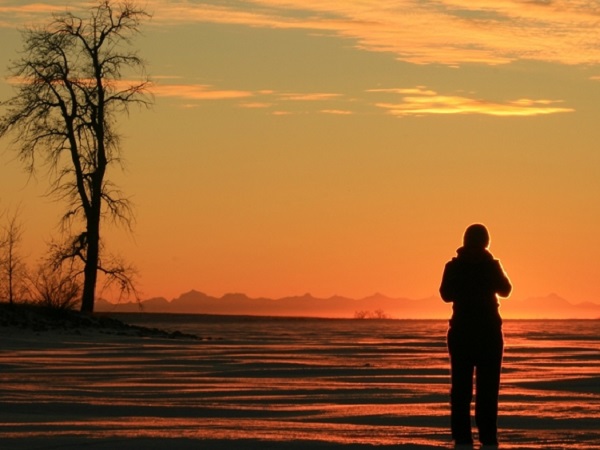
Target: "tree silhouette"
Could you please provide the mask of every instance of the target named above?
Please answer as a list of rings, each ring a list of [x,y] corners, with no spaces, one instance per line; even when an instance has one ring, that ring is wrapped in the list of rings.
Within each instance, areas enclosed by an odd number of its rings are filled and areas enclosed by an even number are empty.
[[[93,312],[99,270],[117,280],[125,290],[131,287],[131,280],[123,266],[112,266],[101,258],[101,218],[108,216],[129,226],[132,219],[131,205],[106,175],[108,168],[121,162],[119,135],[116,130],[117,118],[135,104],[148,106],[150,101],[146,94],[149,85],[144,63],[135,51],[131,50],[131,39],[138,33],[141,22],[150,15],[132,3],[104,0],[89,8],[87,17],[79,17],[70,12],[55,16],[47,25],[29,28],[23,32],[23,56],[9,67],[17,95],[2,104],[8,109],[0,121],[0,137],[12,132],[19,157],[31,174],[40,162],[48,168],[51,192],[68,204],[62,221],[70,231],[77,223],[83,230],[71,232],[60,256],[63,261],[74,258],[81,261],[83,281],[81,312]]]
[[[24,230],[23,225],[19,218],[19,209],[11,213],[7,213],[7,216],[0,228],[0,281],[2,284],[0,291],[8,300],[11,306],[18,297],[22,297],[23,293],[24,281],[26,277],[26,269],[23,257],[20,251]]]

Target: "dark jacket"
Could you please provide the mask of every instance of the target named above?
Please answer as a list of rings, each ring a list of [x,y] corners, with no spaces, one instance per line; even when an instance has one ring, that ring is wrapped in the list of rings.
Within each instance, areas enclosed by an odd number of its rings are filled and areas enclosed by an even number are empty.
[[[505,298],[510,294],[512,287],[509,280],[499,262],[486,249],[465,247],[457,249],[457,256],[446,264],[439,293],[444,301],[453,303],[452,325],[457,325],[462,323],[474,325],[474,323],[485,324],[501,323],[498,307],[497,295]]]

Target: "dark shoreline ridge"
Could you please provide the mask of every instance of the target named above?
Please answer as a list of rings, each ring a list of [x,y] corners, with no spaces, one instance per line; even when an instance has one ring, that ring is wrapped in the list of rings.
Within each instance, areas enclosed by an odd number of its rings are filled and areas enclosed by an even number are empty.
[[[109,316],[105,313],[99,313],[91,315],[83,314],[78,311],[54,309],[39,305],[27,303],[10,304],[5,302],[0,302],[0,327],[27,330],[38,333],[55,331],[70,334],[82,334],[86,332],[96,332],[109,335],[145,337],[175,339],[201,339],[197,336],[176,331],[172,332],[156,328],[149,328],[135,325],[131,325]]]

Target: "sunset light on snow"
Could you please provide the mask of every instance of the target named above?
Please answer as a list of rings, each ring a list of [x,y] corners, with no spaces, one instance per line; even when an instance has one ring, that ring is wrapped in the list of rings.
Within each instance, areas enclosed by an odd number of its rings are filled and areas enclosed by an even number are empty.
[[[147,63],[154,106],[149,110],[133,108],[118,124],[125,156],[124,172],[113,169],[109,176],[134,203],[136,220],[131,233],[105,221],[103,230],[106,249],[136,265],[141,296],[174,298],[193,289],[217,296],[232,292],[273,299],[307,293],[324,298],[337,295],[361,299],[375,293],[422,300],[437,295],[444,263],[454,255],[467,224],[484,222],[491,232],[491,252],[501,260],[515,288],[511,299],[521,300],[555,294],[573,303],[600,302],[599,192],[600,32],[597,7],[593,2],[573,1],[376,1],[318,0],[150,1],[141,4],[153,17],[144,23],[133,44]],[[49,241],[60,232],[59,220],[65,206],[45,196],[48,186],[43,166],[31,177],[23,171],[8,139],[1,139],[0,211],[19,210],[25,231],[22,250],[33,264],[46,250]],[[83,10],[89,2],[67,1],[36,2],[0,0],[0,101],[10,97],[19,80],[10,79],[7,68],[21,49],[20,29],[47,21],[52,13]]]

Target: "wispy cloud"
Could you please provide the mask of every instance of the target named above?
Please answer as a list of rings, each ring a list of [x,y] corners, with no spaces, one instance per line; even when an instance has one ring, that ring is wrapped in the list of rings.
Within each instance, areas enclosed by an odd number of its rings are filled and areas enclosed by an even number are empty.
[[[45,3],[27,3],[19,5],[15,4],[10,5],[3,1],[0,5],[0,13],[7,15],[10,15],[24,17],[34,17],[42,14],[46,14],[58,12],[63,12],[67,9],[65,5],[53,5]],[[73,8],[77,8],[76,3],[71,6]]]
[[[233,89],[223,89],[207,84],[186,84],[176,77],[170,76],[153,77],[161,82],[151,86],[150,90],[155,96],[177,98],[187,101],[230,100],[242,100],[237,105],[243,108],[256,109],[276,108],[286,104],[305,102],[329,102],[344,98],[341,93],[307,92],[283,93],[268,89],[263,89],[254,91]],[[326,111],[342,111],[333,108]],[[169,83],[170,80],[176,80],[178,83]]]
[[[5,28],[9,28],[20,27],[25,24],[30,24],[36,22],[41,19],[45,21],[53,14],[58,14],[63,13],[68,10],[72,11],[79,10],[85,3],[82,2],[58,5],[38,2],[21,4],[15,4],[12,2],[0,2],[0,27]]]
[[[347,110],[329,109],[326,109],[319,111],[324,114],[337,115],[353,115],[354,113],[353,111]]]
[[[407,88],[386,88],[368,89],[363,97],[359,98],[338,93],[311,92],[301,93],[281,93],[274,90],[265,89],[254,91],[234,89],[222,89],[206,84],[187,84],[183,83],[169,84],[168,80],[182,81],[178,77],[166,76],[158,76],[162,83],[150,85],[149,90],[155,97],[166,97],[179,99],[183,108],[192,108],[198,106],[201,102],[223,100],[235,101],[240,108],[269,110],[269,114],[280,115],[319,113],[333,115],[352,115],[374,106],[394,116],[410,116],[468,114],[479,114],[495,116],[531,116],[573,112],[573,108],[561,106],[562,100],[521,98],[507,101],[493,101],[462,94],[441,94],[426,86],[419,86]],[[118,83],[120,89],[127,90],[132,83],[126,79]],[[11,84],[23,83],[22,79],[13,77],[9,80]]]
[[[435,2],[419,0],[249,0],[226,3],[206,0],[192,3],[181,1],[155,1],[149,3],[149,9],[155,10],[155,23],[203,22],[244,25],[252,27],[313,30],[354,40],[357,48],[369,51],[393,53],[398,59],[418,64],[436,63],[454,65],[467,63],[502,64],[521,59],[527,59],[568,64],[600,63],[600,33],[599,20],[600,8],[597,3],[583,0],[525,1],[519,0],[493,0],[482,2],[467,0],[440,0]]]
[[[186,23],[214,23],[278,29],[304,29],[351,39],[359,49],[375,52],[391,52],[397,59],[417,64],[432,64],[458,65],[467,63],[502,64],[518,60],[535,60],[566,64],[600,64],[600,7],[597,1],[581,0],[493,0],[476,2],[471,0],[243,0],[232,2],[213,0],[184,1],[147,0],[143,6],[154,15],[151,22],[154,26],[175,25]],[[58,5],[51,5],[42,3],[0,4],[0,26],[13,27],[46,19],[50,13],[63,12],[68,7],[77,10],[90,4],[82,0]]]
[[[459,114],[478,114],[496,116],[516,116],[521,117],[571,112],[575,109],[557,106],[561,101],[542,99],[520,99],[504,102],[492,101],[460,95],[443,95],[421,86],[416,88],[404,89],[376,89],[368,91],[375,93],[392,92],[400,95],[400,101],[392,102],[379,102],[375,105],[383,109],[388,113],[398,117],[407,116],[442,115]]]
[[[156,26],[175,25],[185,23],[214,23],[278,29],[301,29],[351,39],[359,49],[375,52],[391,52],[397,59],[417,64],[433,64],[458,65],[467,63],[500,64],[523,59],[569,64],[600,64],[600,7],[596,1],[582,0],[490,0],[485,2],[468,0],[378,0],[375,5],[371,0],[239,0],[231,3],[214,0],[183,1],[148,0],[143,6],[154,15],[150,23]],[[3,1],[0,5],[0,26],[18,26],[47,18],[49,14],[66,10],[66,5],[50,5],[41,3],[9,4]],[[79,9],[90,3],[81,1],[68,3],[70,9]]]
[[[153,85],[151,92],[158,97],[168,97],[181,99],[185,108],[193,107],[204,101],[225,100],[236,101],[239,107],[248,109],[267,110],[269,114],[278,115],[303,114],[316,113],[334,115],[350,115],[374,106],[388,114],[400,116],[448,115],[453,114],[479,114],[495,116],[530,116],[574,112],[573,108],[561,106],[562,101],[558,100],[522,98],[508,101],[496,101],[479,98],[465,94],[442,94],[425,86],[419,86],[407,88],[381,88],[367,90],[364,98],[357,100],[356,96],[349,97],[339,93],[310,92],[302,93],[282,93],[268,89],[253,91],[233,89],[223,89],[205,84],[161,84]]]
[[[152,87],[151,92],[158,97],[173,97],[188,100],[212,100],[235,99],[245,98],[254,96],[253,92],[240,90],[225,90],[215,89],[213,86],[200,84],[157,84]]]
[[[242,102],[238,104],[240,105],[239,106],[243,108],[254,109],[260,109],[269,108],[273,106],[273,104],[272,103],[262,102]]]
[[[333,93],[283,93],[279,94],[279,98],[283,100],[294,101],[319,101],[328,100],[341,97],[341,94]]]

